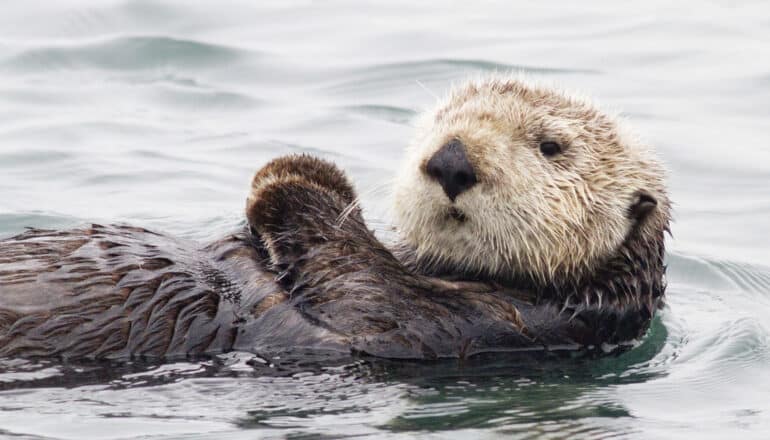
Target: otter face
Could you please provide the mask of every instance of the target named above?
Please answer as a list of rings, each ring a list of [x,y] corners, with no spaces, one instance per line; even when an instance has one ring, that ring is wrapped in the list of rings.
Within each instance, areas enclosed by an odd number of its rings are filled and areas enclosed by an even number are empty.
[[[456,90],[432,112],[424,115],[418,126],[417,136],[410,147],[395,190],[395,211],[402,238],[414,250],[421,267],[506,278],[527,277],[542,281],[575,279],[591,273],[598,265],[615,254],[632,231],[667,225],[668,205],[664,185],[664,172],[650,151],[623,129],[618,121],[600,111],[590,101],[515,79],[493,78],[467,84]],[[666,221],[652,222],[650,217],[660,217]]]

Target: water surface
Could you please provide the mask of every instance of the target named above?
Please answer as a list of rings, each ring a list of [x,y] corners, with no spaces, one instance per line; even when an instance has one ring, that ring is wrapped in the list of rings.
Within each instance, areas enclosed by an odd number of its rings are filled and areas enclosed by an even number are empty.
[[[760,1],[650,1],[638,6],[613,2],[496,2],[226,1],[68,1],[40,3],[7,0],[0,16],[0,237],[20,233],[25,226],[64,228],[88,222],[127,222],[202,241],[213,239],[242,224],[242,210],[251,173],[273,157],[292,152],[309,152],[333,160],[347,170],[363,195],[367,219],[382,232],[390,222],[387,188],[411,134],[413,117],[461,78],[496,71],[518,70],[592,95],[605,107],[623,113],[666,161],[676,218],[669,246],[669,302],[640,346],[621,355],[597,359],[540,357],[429,364],[355,361],[318,367],[313,358],[264,360],[245,352],[168,364],[62,365],[56,362],[0,361],[0,436],[37,439],[200,438],[239,439],[337,435],[406,438],[586,437],[675,438],[767,438],[770,427],[770,231],[770,8]]]

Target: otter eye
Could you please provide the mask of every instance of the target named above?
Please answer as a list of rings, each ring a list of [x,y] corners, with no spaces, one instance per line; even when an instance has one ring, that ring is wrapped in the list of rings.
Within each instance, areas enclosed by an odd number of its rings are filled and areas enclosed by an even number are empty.
[[[543,155],[547,157],[551,157],[561,152],[561,147],[559,143],[551,141],[545,141],[540,144],[540,150]]]

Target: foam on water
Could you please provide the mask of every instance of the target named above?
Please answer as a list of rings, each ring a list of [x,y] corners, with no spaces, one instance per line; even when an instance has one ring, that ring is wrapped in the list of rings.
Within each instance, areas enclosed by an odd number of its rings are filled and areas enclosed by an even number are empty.
[[[275,156],[304,151],[335,160],[355,179],[370,224],[385,236],[389,233],[389,185],[411,133],[411,120],[456,82],[468,76],[511,70],[579,90],[625,116],[660,153],[668,166],[676,219],[669,244],[669,300],[638,347],[624,353],[600,358],[542,355],[434,363],[345,360],[331,363],[313,356],[265,360],[245,352],[169,364],[142,363],[69,365],[51,361],[0,360],[0,435],[28,438],[241,438],[339,435],[408,438],[571,438],[616,436],[638,438],[765,438],[770,426],[770,253],[770,124],[770,23],[764,2],[647,2],[630,5],[607,1],[547,3],[441,2],[286,2],[147,0],[70,0],[45,4],[8,0],[0,17],[0,236],[16,235],[26,227],[65,228],[89,222],[127,222],[203,241],[211,240],[243,224],[242,208],[252,172]]]

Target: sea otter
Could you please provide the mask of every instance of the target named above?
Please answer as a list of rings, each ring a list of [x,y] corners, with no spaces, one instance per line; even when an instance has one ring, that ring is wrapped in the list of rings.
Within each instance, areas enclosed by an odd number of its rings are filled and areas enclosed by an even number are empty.
[[[664,296],[664,233],[668,228],[670,207],[663,180],[664,172],[650,151],[616,121],[588,101],[517,79],[499,77],[466,83],[423,119],[394,193],[401,241],[388,248],[365,225],[352,184],[334,164],[308,156],[288,156],[272,161],[255,174],[246,207],[247,227],[207,246],[124,225],[94,225],[70,231],[31,230],[0,242],[0,356],[57,356],[69,359],[88,358],[173,357],[241,350],[267,355],[305,350],[416,359],[461,358],[480,353],[554,347],[579,347],[626,343],[642,336]]]

